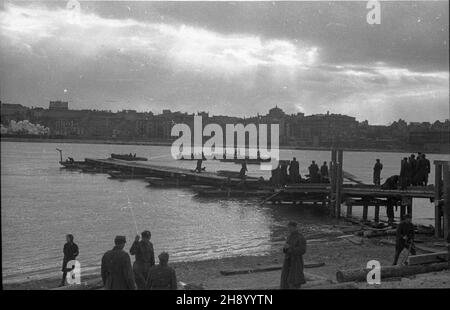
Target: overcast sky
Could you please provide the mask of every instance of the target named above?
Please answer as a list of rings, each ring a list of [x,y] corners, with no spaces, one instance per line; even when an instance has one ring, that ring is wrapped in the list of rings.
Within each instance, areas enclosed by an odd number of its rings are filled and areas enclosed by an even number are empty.
[[[0,9],[0,101],[32,106],[48,107],[48,100],[69,99],[71,109],[87,108],[112,110],[133,109],[158,113],[163,109],[179,110],[188,112],[207,111],[215,115],[247,116],[265,113],[276,104],[288,113],[303,112],[307,114],[332,112],[351,115],[374,124],[387,124],[400,118],[410,121],[431,121],[449,118],[449,67],[448,58],[449,14],[447,1],[407,2],[381,2],[381,25],[369,25],[366,21],[366,2],[168,2],[82,2],[78,20],[66,6],[66,1],[39,2],[5,1]]]

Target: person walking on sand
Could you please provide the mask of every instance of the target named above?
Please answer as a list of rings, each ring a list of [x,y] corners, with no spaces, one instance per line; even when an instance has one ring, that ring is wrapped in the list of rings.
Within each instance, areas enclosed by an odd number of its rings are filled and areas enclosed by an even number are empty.
[[[393,265],[397,265],[398,258],[403,249],[407,248],[411,255],[417,255],[414,246],[414,226],[411,221],[411,214],[406,214],[403,219],[400,223],[397,228],[396,236],[395,255]]]
[[[138,289],[141,290],[145,289],[145,285],[148,275],[150,268],[155,265],[154,250],[153,245],[150,241],[151,237],[151,231],[145,231],[141,233],[141,238],[137,235],[130,249],[130,254],[135,256],[135,261],[133,264],[133,268],[136,284]]]
[[[376,185],[380,185],[381,177],[381,170],[383,169],[383,165],[381,164],[380,159],[376,159],[376,162],[373,169],[373,183]]]
[[[158,256],[159,260],[159,264],[155,266],[150,269],[148,279],[146,284],[146,288],[150,290],[177,290],[177,284],[176,273],[174,269],[169,266],[168,267],[169,255],[167,252],[163,252]]]
[[[108,251],[103,255],[101,263],[101,275],[105,290],[135,290],[136,288],[130,257],[127,252],[123,250],[126,243],[126,236],[116,236],[114,241],[115,245],[113,249]]]
[[[63,259],[62,270],[63,274],[60,286],[64,286],[66,282],[67,273],[73,269],[75,267],[68,269],[67,265],[71,260],[75,260],[76,258],[79,254],[79,250],[77,244],[74,243],[74,236],[71,234],[67,234],[66,237],[66,243],[64,244],[63,251],[64,256]]]
[[[306,252],[306,240],[302,234],[297,230],[297,222],[289,222],[288,227],[289,235],[283,249],[285,256],[283,265],[282,269],[281,278],[280,289],[297,289],[301,287],[301,285],[306,283],[305,277],[303,272],[304,266],[303,256]]]

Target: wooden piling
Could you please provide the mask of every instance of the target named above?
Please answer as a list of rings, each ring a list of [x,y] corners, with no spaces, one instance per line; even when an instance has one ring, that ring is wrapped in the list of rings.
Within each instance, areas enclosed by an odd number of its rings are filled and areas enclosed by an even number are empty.
[[[368,206],[366,202],[363,206],[363,220],[366,221],[368,217]]]
[[[376,204],[374,210],[375,208],[374,213],[374,221],[378,223],[379,222],[379,218],[380,208],[379,204]]]
[[[434,203],[435,207],[435,237],[440,238],[442,235],[442,228],[441,215],[439,203],[440,199],[440,187],[441,183],[442,167],[439,163],[435,162],[434,161],[435,167],[435,187],[434,185],[435,191]]]
[[[442,207],[443,215],[443,236],[445,239],[449,235],[450,223],[450,173],[449,166],[448,164],[444,164],[442,168],[443,168],[443,200],[444,202]]]
[[[336,187],[336,217],[340,219],[341,209],[342,195],[343,175],[342,171],[343,163],[343,151],[341,148],[337,153],[337,166]]]

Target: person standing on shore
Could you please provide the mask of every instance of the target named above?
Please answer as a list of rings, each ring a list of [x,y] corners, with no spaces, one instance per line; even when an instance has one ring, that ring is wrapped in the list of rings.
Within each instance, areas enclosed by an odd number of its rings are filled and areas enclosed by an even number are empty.
[[[396,236],[395,255],[393,265],[397,265],[398,258],[403,249],[407,248],[411,255],[417,255],[414,246],[414,226],[411,221],[411,214],[406,214],[403,219],[400,223],[397,228]]]
[[[312,161],[312,162],[308,169],[309,170],[309,174],[310,182],[313,183],[319,183],[320,181],[319,168],[315,161]]]
[[[289,222],[288,225],[289,235],[283,250],[285,257],[282,270],[280,288],[283,289],[297,289],[301,287],[301,285],[306,283],[305,277],[303,272],[304,266],[303,256],[306,252],[306,240],[302,234],[298,231],[296,222]]]
[[[149,290],[177,290],[177,284],[176,273],[174,269],[169,266],[168,267],[169,255],[167,252],[163,252],[158,256],[159,260],[159,264],[151,268],[149,272],[149,276],[145,287]]]
[[[68,269],[67,266],[68,262],[72,261],[70,260],[75,260],[76,258],[79,254],[79,250],[77,244],[74,243],[74,236],[71,234],[67,234],[66,237],[66,243],[64,244],[63,251],[64,256],[63,259],[62,271],[63,273],[62,280],[60,286],[64,286],[66,282],[67,273],[73,269],[74,268]]]
[[[383,165],[381,164],[380,159],[376,159],[376,162],[373,169],[373,183],[376,185],[380,185],[381,179],[381,170],[383,169]]]
[[[247,166],[247,162],[245,161],[243,161],[241,167],[240,174],[239,172],[239,177],[243,179],[244,177],[245,179],[246,173],[247,172],[248,172]]]
[[[114,241],[115,245],[113,249],[108,251],[103,255],[101,265],[101,275],[105,289],[110,290],[135,290],[136,288],[130,257],[123,249],[126,243],[126,236],[116,236]]]
[[[141,290],[145,289],[145,285],[148,275],[150,268],[155,265],[154,250],[153,245],[150,241],[151,237],[151,231],[145,231],[141,233],[142,239],[137,235],[130,249],[130,254],[135,256],[135,261],[133,264],[133,268],[136,284],[138,289]]]

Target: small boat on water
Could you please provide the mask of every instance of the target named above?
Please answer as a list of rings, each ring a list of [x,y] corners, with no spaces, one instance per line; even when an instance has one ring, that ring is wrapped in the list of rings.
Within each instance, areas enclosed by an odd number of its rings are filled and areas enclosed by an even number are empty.
[[[88,166],[85,161],[79,161],[69,160],[65,160],[67,161],[62,161],[58,162],[64,167],[62,168],[74,170],[82,169]]]
[[[111,156],[112,159],[116,159],[130,161],[147,161],[148,159],[144,157],[137,157],[136,154],[116,154],[112,153]]]
[[[200,189],[196,191],[198,197],[222,197],[220,198],[229,197],[266,197],[274,193],[270,190],[248,190],[226,189]]]

